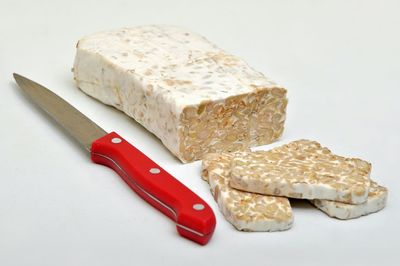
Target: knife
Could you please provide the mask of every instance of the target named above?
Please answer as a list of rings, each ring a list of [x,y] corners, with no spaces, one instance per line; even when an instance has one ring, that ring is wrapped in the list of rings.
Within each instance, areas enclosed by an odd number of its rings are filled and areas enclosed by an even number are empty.
[[[173,220],[180,235],[198,243],[204,245],[210,240],[216,225],[216,220],[212,210],[207,203],[135,147],[114,132],[108,133],[64,100],[43,86],[14,72],[14,78],[21,89],[40,107],[51,117],[55,120],[88,151],[93,162],[107,166],[116,171],[119,175],[129,186],[133,190],[151,205]]]

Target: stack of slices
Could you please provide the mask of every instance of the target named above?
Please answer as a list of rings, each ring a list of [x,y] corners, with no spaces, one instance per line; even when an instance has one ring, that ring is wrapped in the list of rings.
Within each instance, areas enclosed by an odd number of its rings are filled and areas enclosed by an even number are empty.
[[[316,207],[330,216],[342,219],[352,219],[378,211],[384,208],[387,198],[387,189],[379,185],[370,179],[371,164],[363,160],[354,158],[347,158],[335,155],[328,149],[314,141],[304,140],[299,140],[267,151],[242,151],[231,153],[210,153],[204,157],[202,167],[202,176],[208,183],[221,211],[228,221],[234,225],[238,230],[247,231],[277,231],[289,229],[293,222],[293,215],[288,198],[307,199]]]

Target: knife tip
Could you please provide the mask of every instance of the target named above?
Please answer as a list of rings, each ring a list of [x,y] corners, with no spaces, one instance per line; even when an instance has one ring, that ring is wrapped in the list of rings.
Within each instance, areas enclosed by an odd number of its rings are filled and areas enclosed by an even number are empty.
[[[22,78],[20,77],[22,76],[14,72],[13,75],[14,79],[17,80],[18,78]]]
[[[14,72],[13,75],[14,78],[18,85],[19,84],[22,82],[29,81],[27,78],[19,74]]]

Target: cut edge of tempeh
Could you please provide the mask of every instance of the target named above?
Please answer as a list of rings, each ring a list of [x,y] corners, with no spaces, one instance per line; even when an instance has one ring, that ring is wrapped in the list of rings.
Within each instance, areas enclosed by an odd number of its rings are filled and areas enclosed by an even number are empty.
[[[220,209],[226,220],[232,224],[237,230],[244,231],[261,231],[265,232],[282,231],[291,228],[293,221],[293,214],[291,209],[289,199],[281,197],[268,196],[240,191],[229,187],[229,164],[233,153],[209,153],[203,158],[202,167],[202,178],[209,183],[211,192]],[[237,154],[242,152],[235,152]]]
[[[375,182],[371,180],[371,183],[367,201],[361,204],[355,205],[338,202],[327,200],[315,199],[310,201],[313,205],[326,214],[331,217],[336,218],[343,220],[352,219],[367,215],[373,213],[377,212],[383,209],[386,205],[388,195],[388,191],[386,187],[381,186]]]

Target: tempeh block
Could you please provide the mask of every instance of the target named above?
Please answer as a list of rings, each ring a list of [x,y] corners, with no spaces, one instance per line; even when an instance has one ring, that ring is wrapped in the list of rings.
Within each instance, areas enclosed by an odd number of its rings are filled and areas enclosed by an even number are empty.
[[[150,25],[116,30],[94,34],[79,40],[73,69],[76,84],[82,91],[106,104],[113,106],[124,112],[158,137],[167,148],[184,163],[200,159],[208,152],[233,151],[248,147],[271,143],[281,136],[284,126],[287,101],[286,90],[249,66],[245,61],[222,50],[200,35],[172,26]]]

